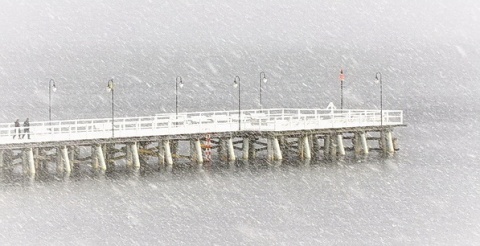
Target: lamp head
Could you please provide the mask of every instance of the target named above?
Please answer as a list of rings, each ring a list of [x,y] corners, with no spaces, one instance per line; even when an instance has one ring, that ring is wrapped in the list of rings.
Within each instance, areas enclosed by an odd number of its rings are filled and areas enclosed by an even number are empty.
[[[240,77],[238,76],[237,75],[234,79],[234,85],[233,85],[236,89],[239,85],[240,81]]]
[[[108,92],[113,91],[114,85],[114,84],[112,79],[108,81],[107,88],[106,88]]]
[[[55,80],[54,79],[50,79],[49,84],[50,88],[55,92],[56,91],[56,87]]]
[[[264,83],[267,83],[267,78],[264,76],[262,80]]]
[[[375,83],[381,83],[381,74],[378,72],[377,71],[375,78]]]
[[[184,84],[183,85],[183,81],[181,77],[179,75],[176,79],[177,86],[178,84],[180,88],[182,88]]]
[[[178,84],[181,86],[183,86],[183,81],[181,76],[177,76],[175,80],[177,85]]]

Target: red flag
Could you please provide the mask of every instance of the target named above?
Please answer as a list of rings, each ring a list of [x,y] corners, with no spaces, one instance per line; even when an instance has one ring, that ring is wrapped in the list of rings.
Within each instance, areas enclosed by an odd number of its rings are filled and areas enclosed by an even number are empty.
[[[345,80],[345,76],[343,72],[343,69],[341,69],[339,78],[341,79],[339,80],[343,82]]]

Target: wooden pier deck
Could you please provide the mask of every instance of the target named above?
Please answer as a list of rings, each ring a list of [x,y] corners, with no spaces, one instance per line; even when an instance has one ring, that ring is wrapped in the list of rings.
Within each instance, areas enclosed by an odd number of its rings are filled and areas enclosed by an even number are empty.
[[[70,172],[73,165],[85,162],[97,169],[106,170],[109,164],[114,165],[116,161],[123,159],[128,165],[134,168],[140,167],[140,158],[146,155],[157,158],[159,165],[172,165],[178,154],[178,143],[187,140],[190,144],[190,151],[187,155],[193,160],[201,163],[216,157],[227,160],[246,159],[255,158],[261,151],[266,151],[266,158],[273,160],[280,160],[286,155],[293,153],[303,159],[310,159],[322,151],[326,158],[334,158],[351,149],[357,154],[366,155],[370,149],[379,149],[386,153],[393,153],[397,148],[392,133],[395,127],[404,126],[402,110],[386,110],[336,109],[332,107],[325,109],[293,109],[289,108],[271,109],[258,109],[235,111],[220,111],[159,114],[146,117],[133,117],[30,122],[30,138],[12,138],[19,129],[23,133],[23,128],[15,128],[14,123],[0,124],[0,167],[16,163],[23,163],[26,173],[34,173],[48,162],[57,162],[59,171]],[[79,148],[89,149],[89,153],[82,157]],[[378,142],[378,148],[370,147],[372,138]],[[351,147],[345,146],[346,139],[352,139]],[[218,154],[212,153],[215,148]]]

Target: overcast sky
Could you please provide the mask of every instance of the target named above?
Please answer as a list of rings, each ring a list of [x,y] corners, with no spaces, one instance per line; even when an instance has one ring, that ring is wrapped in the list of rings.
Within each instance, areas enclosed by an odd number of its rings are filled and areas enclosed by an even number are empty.
[[[235,0],[188,1],[170,0],[149,1],[145,0],[94,1],[72,0],[22,0],[16,1],[0,0],[0,44],[3,48],[23,50],[31,48],[74,46],[120,46],[132,43],[150,43],[167,47],[196,44],[209,45],[256,45],[260,43],[271,45],[312,45],[319,43],[338,42],[364,44],[380,40],[401,44],[414,41],[435,42],[439,40],[455,42],[467,42],[472,39],[478,39],[480,32],[478,27],[480,11],[480,2],[473,0],[442,0],[438,1],[422,0],[384,0],[376,1],[342,0],[334,1],[300,0],[296,1],[284,0],[267,1]]]
[[[132,88],[120,92],[169,99],[171,94],[152,94],[151,87],[171,92],[171,81],[179,74],[192,85],[185,88],[184,93],[195,99],[195,93],[233,93],[225,82],[238,74],[253,87],[245,87],[245,95],[255,95],[258,72],[264,70],[269,74],[272,87],[270,93],[293,95],[279,89],[286,84],[292,84],[291,90],[298,90],[298,95],[309,93],[323,101],[335,100],[338,85],[330,82],[337,80],[339,67],[345,68],[349,81],[362,82],[349,87],[358,92],[357,106],[366,100],[360,89],[371,91],[368,82],[376,71],[386,71],[394,90],[406,90],[416,85],[420,94],[431,80],[439,82],[438,77],[447,81],[463,80],[463,86],[476,85],[476,70],[480,69],[480,1],[474,0],[295,0],[256,1],[250,0],[105,0],[101,1],[67,0],[0,0],[0,86],[12,96],[23,100],[12,102],[11,98],[5,97],[0,99],[7,113],[12,109],[29,107],[32,111],[48,104],[48,91],[45,85],[53,77],[63,89],[56,93],[55,100],[62,100],[62,104],[82,105],[85,101],[92,103],[91,108],[96,108],[95,99],[105,100],[104,83],[111,78]],[[280,85],[275,93],[274,84]],[[61,118],[71,118],[70,113]],[[35,97],[31,97],[32,86]]]

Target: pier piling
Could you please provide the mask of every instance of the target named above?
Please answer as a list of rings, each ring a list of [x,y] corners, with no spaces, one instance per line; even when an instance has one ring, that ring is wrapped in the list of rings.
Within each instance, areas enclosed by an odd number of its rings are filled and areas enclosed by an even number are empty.
[[[68,150],[67,146],[62,146],[62,156],[63,160],[64,168],[63,170],[67,173],[69,173],[71,172],[71,168],[69,156]]]
[[[97,158],[99,163],[99,167],[102,172],[105,172],[107,168],[106,169],[106,164],[105,157],[103,151],[102,145],[98,144],[97,143],[96,148]]]

